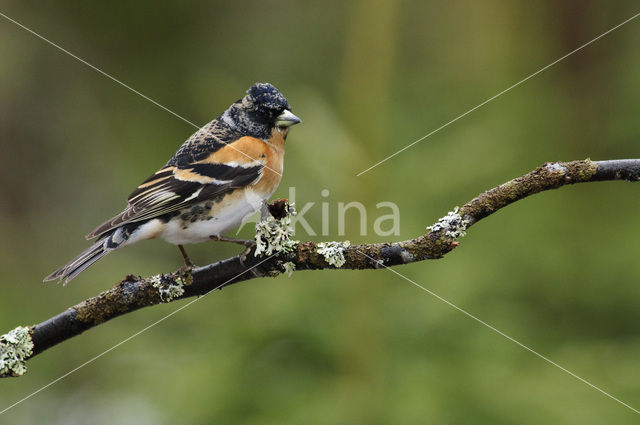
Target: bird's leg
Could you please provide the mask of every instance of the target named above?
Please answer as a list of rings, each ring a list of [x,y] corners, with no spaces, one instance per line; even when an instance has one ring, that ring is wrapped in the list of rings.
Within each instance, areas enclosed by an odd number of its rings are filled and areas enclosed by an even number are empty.
[[[241,259],[246,259],[247,255],[251,252],[252,248],[256,246],[256,242],[252,240],[246,240],[226,237],[220,236],[211,235],[210,238],[215,241],[230,242],[240,244],[246,247],[244,251],[240,254],[241,262],[244,261]]]
[[[185,263],[185,264],[188,268],[192,268],[195,266],[194,265],[191,261],[183,246],[183,245],[178,244],[180,245],[177,245],[184,259]]]
[[[228,242],[244,245],[246,247],[252,247],[255,245],[255,241],[251,240],[247,240],[220,236],[211,235],[210,238],[211,239],[215,241]]]

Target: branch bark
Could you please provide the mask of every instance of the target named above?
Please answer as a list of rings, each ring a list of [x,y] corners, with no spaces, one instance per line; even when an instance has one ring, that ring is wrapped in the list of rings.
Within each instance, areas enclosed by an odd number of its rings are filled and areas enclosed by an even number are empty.
[[[129,275],[112,288],[84,301],[45,321],[29,327],[33,347],[30,355],[23,356],[23,362],[47,349],[106,321],[144,307],[205,294],[213,290],[251,279],[277,275],[283,272],[286,264],[294,264],[296,270],[345,269],[374,269],[432,259],[439,259],[459,245],[456,239],[469,227],[486,217],[514,202],[540,192],[572,184],[611,180],[640,181],[640,159],[600,161],[587,160],[580,161],[548,163],[522,176],[502,184],[481,194],[441,219],[425,234],[412,239],[398,242],[355,245],[337,249],[345,262],[337,268],[335,261],[318,251],[318,245],[313,242],[298,243],[293,250],[279,252],[271,256],[254,256],[255,248],[247,253],[191,270],[179,270],[174,273],[144,278]],[[272,215],[277,216],[286,212],[281,202],[269,205]],[[10,371],[1,376],[16,376]]]

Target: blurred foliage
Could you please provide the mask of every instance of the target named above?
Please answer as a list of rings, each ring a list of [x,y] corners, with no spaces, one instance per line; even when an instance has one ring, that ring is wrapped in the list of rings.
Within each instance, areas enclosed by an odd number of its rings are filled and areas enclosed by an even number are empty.
[[[337,202],[362,201],[375,219],[377,202],[393,201],[401,207],[401,239],[414,237],[454,206],[545,161],[639,157],[640,130],[640,20],[635,20],[359,178],[357,173],[638,12],[633,1],[462,2],[362,1],[352,2],[243,1],[239,2],[4,2],[0,10],[198,125],[214,118],[256,81],[269,81],[282,90],[303,122],[289,136],[284,179],[276,196],[285,198],[295,185],[297,203],[316,202],[306,218],[318,228],[321,218],[320,202],[329,202],[335,218]],[[385,270],[357,272],[307,272],[239,285],[209,296],[0,416],[0,423],[193,424],[423,424],[568,424],[633,423],[634,413]],[[182,260],[174,246],[158,241],[143,243],[108,256],[67,287],[41,284],[42,277],[87,246],[82,236],[96,224],[120,210],[131,188],[160,167],[194,128],[7,21],[0,18],[0,218],[2,286],[0,329],[38,322],[112,285],[127,273],[152,274],[176,269]],[[423,262],[397,270],[632,405],[640,407],[639,186],[619,183],[598,183],[561,189],[518,202],[470,230],[461,247],[441,261]],[[177,308],[181,302],[138,311],[98,327],[33,359],[24,378],[0,381],[0,410]],[[210,243],[189,247],[196,264],[203,264],[232,255],[238,247]],[[353,242],[381,240],[376,235],[360,236],[355,213],[351,216],[346,237]],[[330,235],[313,239],[339,239],[333,218]],[[250,238],[250,225],[241,234]]]

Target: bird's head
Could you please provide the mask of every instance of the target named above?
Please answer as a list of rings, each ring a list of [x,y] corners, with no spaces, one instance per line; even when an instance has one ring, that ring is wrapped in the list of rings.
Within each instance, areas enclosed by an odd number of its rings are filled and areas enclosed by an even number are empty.
[[[284,132],[285,137],[290,126],[300,123],[300,119],[291,112],[291,108],[285,97],[272,85],[268,83],[255,83],[247,92],[246,96],[231,105],[222,116],[223,121],[236,130],[247,136],[255,137],[265,140],[269,139],[273,131]]]

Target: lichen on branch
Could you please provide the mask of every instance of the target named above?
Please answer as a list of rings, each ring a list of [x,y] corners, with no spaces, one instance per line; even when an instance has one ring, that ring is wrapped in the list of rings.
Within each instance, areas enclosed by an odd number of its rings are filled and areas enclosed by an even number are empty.
[[[20,376],[27,372],[26,364],[26,360],[32,356],[33,352],[34,344],[31,337],[31,331],[29,327],[19,326],[0,337],[0,376]]]
[[[279,218],[271,214],[256,224],[256,233],[254,239],[256,243],[256,247],[254,251],[254,256],[267,256],[279,253],[289,253],[294,251],[300,241],[294,239],[295,229],[292,223],[292,217],[296,215],[295,205],[286,203],[283,212]]]
[[[485,192],[450,212],[428,228],[427,233],[408,240],[385,243],[350,245],[348,241],[314,242],[295,241],[291,217],[296,210],[284,200],[278,200],[268,205],[268,214],[256,227],[255,246],[242,254],[202,267],[144,278],[129,275],[112,288],[80,303],[53,317],[31,327],[19,327],[0,337],[0,376],[19,376],[26,372],[25,361],[47,349],[111,319],[144,307],[209,293],[213,290],[251,279],[307,270],[336,269],[373,269],[441,258],[459,245],[458,241],[472,225],[512,203],[534,194],[572,184],[610,180],[640,181],[640,159],[600,161],[596,162],[587,159],[582,161],[548,163],[522,176],[509,181]]]
[[[323,256],[325,260],[328,264],[337,268],[341,267],[345,264],[346,260],[344,256],[345,251],[350,245],[350,241],[337,242],[339,241],[332,241],[328,242],[322,242],[318,243],[316,249],[319,254]]]
[[[459,207],[455,207],[453,211],[448,212],[448,214],[440,219],[434,224],[426,228],[432,232],[440,232],[444,231],[445,235],[455,239],[466,236],[466,230],[470,223],[469,218],[463,218],[459,213]]]

